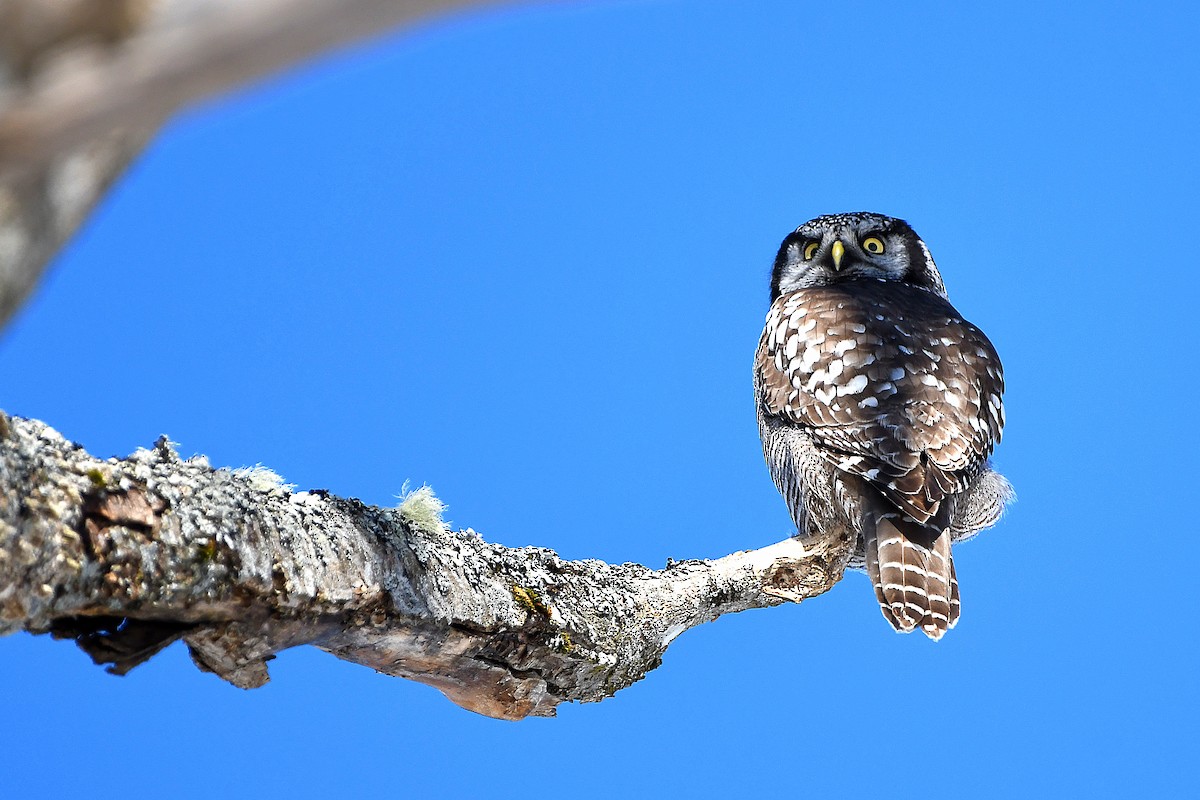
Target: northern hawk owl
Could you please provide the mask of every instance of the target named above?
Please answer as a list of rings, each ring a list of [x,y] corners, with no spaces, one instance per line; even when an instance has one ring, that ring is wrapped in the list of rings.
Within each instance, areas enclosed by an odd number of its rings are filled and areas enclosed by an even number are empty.
[[[844,536],[857,542],[849,566],[867,570],[885,618],[901,633],[919,628],[936,640],[957,622],[961,606],[950,545],[995,524],[1012,496],[1011,486],[987,462],[1004,426],[1002,366],[989,339],[949,304],[941,277],[926,245],[905,221],[871,213],[819,216],[785,237],[773,267],[770,308],[755,359],[754,381],[760,434],[770,474],[787,503],[799,535]]]

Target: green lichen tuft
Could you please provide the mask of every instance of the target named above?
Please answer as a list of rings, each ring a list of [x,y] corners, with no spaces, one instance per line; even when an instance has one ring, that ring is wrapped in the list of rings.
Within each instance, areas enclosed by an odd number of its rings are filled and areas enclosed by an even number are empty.
[[[414,490],[410,490],[408,482],[404,483],[400,497],[400,502],[397,510],[401,518],[410,528],[429,533],[437,533],[445,530],[446,526],[443,517],[446,506],[434,493],[428,485],[424,485]]]
[[[99,468],[93,467],[85,473],[94,488],[100,489],[106,487],[108,482],[107,475]]]
[[[288,483],[276,472],[260,464],[250,467],[244,467],[232,470],[234,476],[247,481],[251,488],[257,491],[269,494],[274,494],[279,492],[290,493],[296,488],[295,484]]]

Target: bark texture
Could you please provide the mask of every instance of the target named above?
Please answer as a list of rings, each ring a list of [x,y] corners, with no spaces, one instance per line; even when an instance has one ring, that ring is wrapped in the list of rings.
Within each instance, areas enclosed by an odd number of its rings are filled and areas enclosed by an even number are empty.
[[[267,682],[267,660],[284,648],[310,643],[347,660],[434,686],[459,706],[505,720],[552,714],[561,701],[598,701],[644,677],[680,632],[724,614],[822,594],[841,578],[850,543],[787,541],[712,561],[677,561],[660,570],[592,561],[565,561],[547,549],[491,545],[471,530],[451,531],[441,523],[435,499],[418,496],[394,509],[377,508],[319,491],[294,491],[267,470],[213,469],[202,457],[182,461],[165,439],[124,459],[96,459],[43,423],[0,414],[0,635],[23,630],[72,638],[95,659],[122,674],[177,639],[184,639],[197,666],[247,689]]]

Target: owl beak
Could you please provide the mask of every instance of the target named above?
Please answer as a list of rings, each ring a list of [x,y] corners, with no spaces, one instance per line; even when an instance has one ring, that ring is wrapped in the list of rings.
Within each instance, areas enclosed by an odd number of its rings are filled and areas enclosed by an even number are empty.
[[[845,252],[845,248],[843,244],[840,240],[835,240],[831,249],[831,254],[834,270],[838,272]]]

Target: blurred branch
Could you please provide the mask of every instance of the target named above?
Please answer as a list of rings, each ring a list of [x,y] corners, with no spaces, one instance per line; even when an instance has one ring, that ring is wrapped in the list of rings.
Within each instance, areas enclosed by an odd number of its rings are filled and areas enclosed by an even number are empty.
[[[120,0],[98,3],[93,0],[54,0],[49,7],[101,6],[122,21],[118,25],[105,15],[92,14],[93,25],[81,31],[73,24],[68,41],[76,46],[63,53],[64,34],[18,37],[21,21],[45,13],[31,8],[47,5],[47,0],[2,0],[0,26],[9,32],[0,37],[11,70],[24,77],[25,88],[0,115],[0,171],[36,165],[119,128],[153,127],[187,104],[278,70],[321,51],[381,32],[430,14],[481,5],[485,0],[236,0]]]
[[[793,540],[711,561],[678,561],[661,570],[593,561],[564,561],[548,549],[491,545],[471,531],[451,531],[440,522],[440,505],[432,495],[419,491],[395,509],[381,509],[319,491],[294,492],[268,470],[215,470],[202,458],[181,460],[165,439],[122,460],[94,458],[41,422],[0,415],[0,635],[22,630],[73,638],[93,659],[122,674],[177,639],[184,639],[198,667],[248,689],[267,682],[266,662],[282,649],[308,643],[381,672],[433,685],[461,707],[502,719],[552,715],[561,701],[598,701],[644,677],[678,633],[727,613],[801,600],[827,591],[841,576],[849,550],[847,542],[801,543]]]
[[[45,266],[119,174],[166,118],[186,105],[268,74],[317,53],[436,13],[483,5],[487,0],[125,0],[0,0],[0,326],[27,296]]]
[[[146,144],[154,131],[147,129],[114,131],[60,156],[41,166],[0,180],[0,329],[29,295],[52,258],[87,216],[115,179]]]

